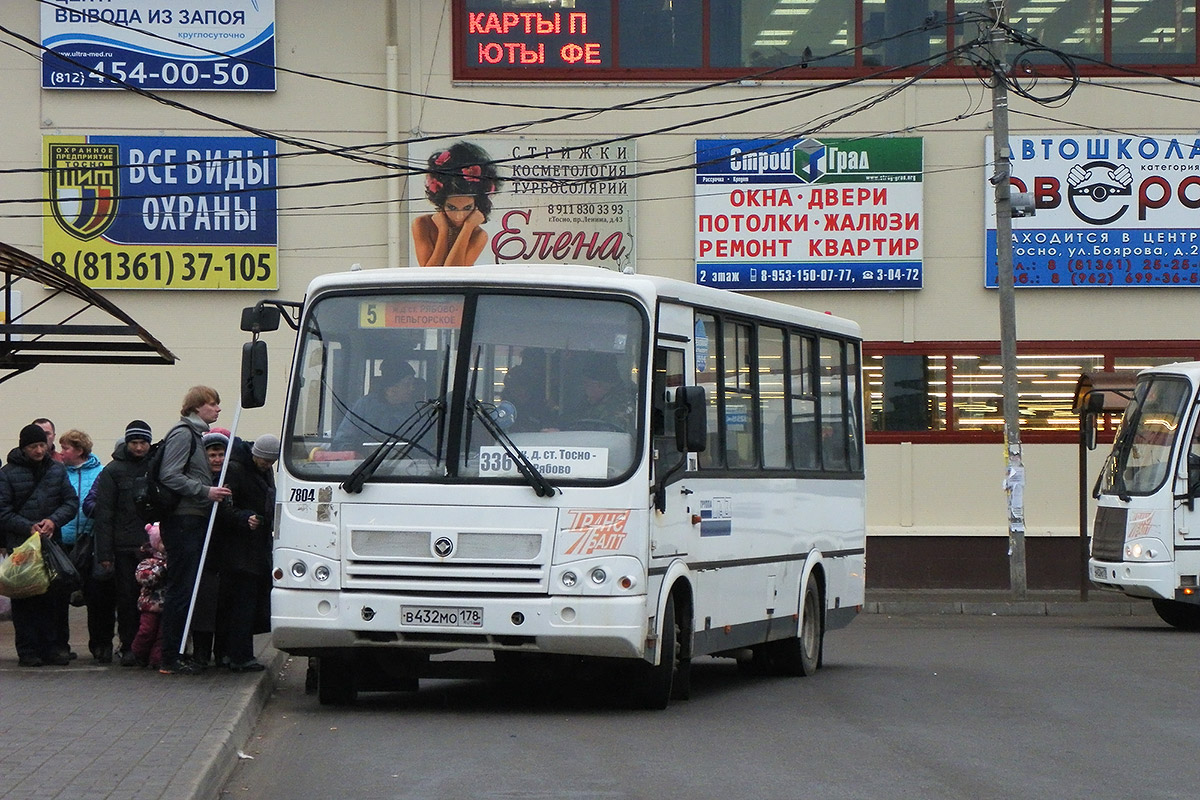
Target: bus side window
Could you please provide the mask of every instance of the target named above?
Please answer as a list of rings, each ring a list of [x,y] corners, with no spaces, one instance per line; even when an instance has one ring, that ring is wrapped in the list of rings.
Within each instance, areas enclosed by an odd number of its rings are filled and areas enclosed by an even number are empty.
[[[790,429],[793,464],[794,469],[812,470],[820,468],[820,439],[816,415],[817,409],[814,381],[814,338],[792,333],[789,337],[789,371]]]
[[[718,337],[719,330],[715,317],[708,314],[696,313],[696,365],[695,384],[705,389],[707,404],[707,423],[708,441],[705,450],[698,454],[698,462],[701,469],[723,467],[724,461],[721,440],[723,425],[719,417],[718,375],[721,343]]]

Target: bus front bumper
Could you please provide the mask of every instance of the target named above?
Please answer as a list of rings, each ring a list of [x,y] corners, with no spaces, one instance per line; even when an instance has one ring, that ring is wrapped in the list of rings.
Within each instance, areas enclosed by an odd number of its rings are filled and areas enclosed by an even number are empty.
[[[649,626],[645,597],[518,596],[418,597],[361,592],[349,593],[274,588],[271,597],[273,646],[294,655],[310,655],[332,650],[385,647],[438,651],[461,649],[507,650],[590,656],[641,658],[649,649],[647,641]]]
[[[1139,563],[1135,562],[1106,562],[1090,559],[1088,563],[1088,575],[1093,583],[1103,588],[1115,589],[1131,596],[1145,598],[1174,599],[1177,582],[1175,566],[1172,562]]]

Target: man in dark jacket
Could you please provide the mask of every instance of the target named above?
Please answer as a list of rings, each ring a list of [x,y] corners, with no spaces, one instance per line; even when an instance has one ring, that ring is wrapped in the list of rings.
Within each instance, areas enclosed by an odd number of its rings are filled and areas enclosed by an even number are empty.
[[[227,652],[231,672],[261,671],[265,667],[253,657],[253,633],[269,629],[269,598],[272,561],[272,536],[275,499],[274,465],[280,454],[279,438],[267,433],[256,439],[251,449],[252,465],[231,464],[227,478],[232,493],[232,508],[224,515],[229,517],[228,538],[222,550],[221,581],[223,611],[228,623]],[[259,623],[264,617],[267,622],[265,627]]]
[[[74,519],[80,502],[77,495],[67,478],[65,468],[49,456],[46,432],[34,423],[21,429],[18,447],[9,452],[5,466],[0,471],[0,532],[4,546],[11,551],[35,533],[61,543],[60,527]],[[68,630],[69,595],[53,588],[43,595],[11,601],[17,655],[21,666],[34,667],[45,664],[66,665],[70,660],[70,647],[65,634]]]
[[[132,643],[138,629],[140,614],[137,605],[140,588],[136,576],[137,566],[142,557],[141,548],[149,541],[145,527],[133,504],[134,483],[145,473],[152,434],[149,424],[141,420],[133,420],[126,426],[124,438],[114,449],[112,459],[96,479],[93,517],[96,554],[95,560],[106,570],[112,569],[115,583],[117,632],[119,640],[119,661],[122,666],[137,666],[137,661],[132,652]],[[108,621],[110,640],[112,622],[111,617]]]

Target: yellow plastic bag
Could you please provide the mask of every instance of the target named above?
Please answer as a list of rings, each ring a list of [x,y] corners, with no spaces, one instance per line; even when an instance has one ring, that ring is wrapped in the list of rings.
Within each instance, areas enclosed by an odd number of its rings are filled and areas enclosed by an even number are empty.
[[[41,536],[35,532],[22,544],[13,550],[11,554],[0,562],[0,594],[13,599],[27,598],[47,593],[50,583],[48,574],[43,561]]]

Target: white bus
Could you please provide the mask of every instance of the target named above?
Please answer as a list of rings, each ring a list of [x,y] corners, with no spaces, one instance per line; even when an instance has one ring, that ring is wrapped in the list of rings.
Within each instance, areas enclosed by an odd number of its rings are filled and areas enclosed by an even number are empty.
[[[1196,506],[1200,485],[1200,361],[1154,367],[1140,372],[1108,456],[1093,491],[1097,504],[1088,569],[1091,581],[1102,588],[1115,589],[1131,596],[1151,599],[1155,610],[1164,621],[1180,629],[1200,630],[1200,511]]]
[[[730,656],[778,673],[808,675],[821,664],[824,631],[848,624],[864,602],[865,533],[860,332],[856,324],[830,315],[662,278],[621,274],[593,267],[525,265],[357,271],[314,279],[299,314],[297,347],[286,402],[278,479],[272,602],[273,643],[287,653],[316,657],[318,698],[324,703],[352,703],[358,691],[414,686],[417,677],[441,674],[449,651],[492,650],[495,663],[521,663],[523,655],[562,664],[599,658],[622,671],[637,704],[660,708],[687,695],[691,659],[703,655]],[[257,334],[279,325],[267,302],[247,311],[242,327]],[[261,379],[264,366],[248,354],[243,363]]]

